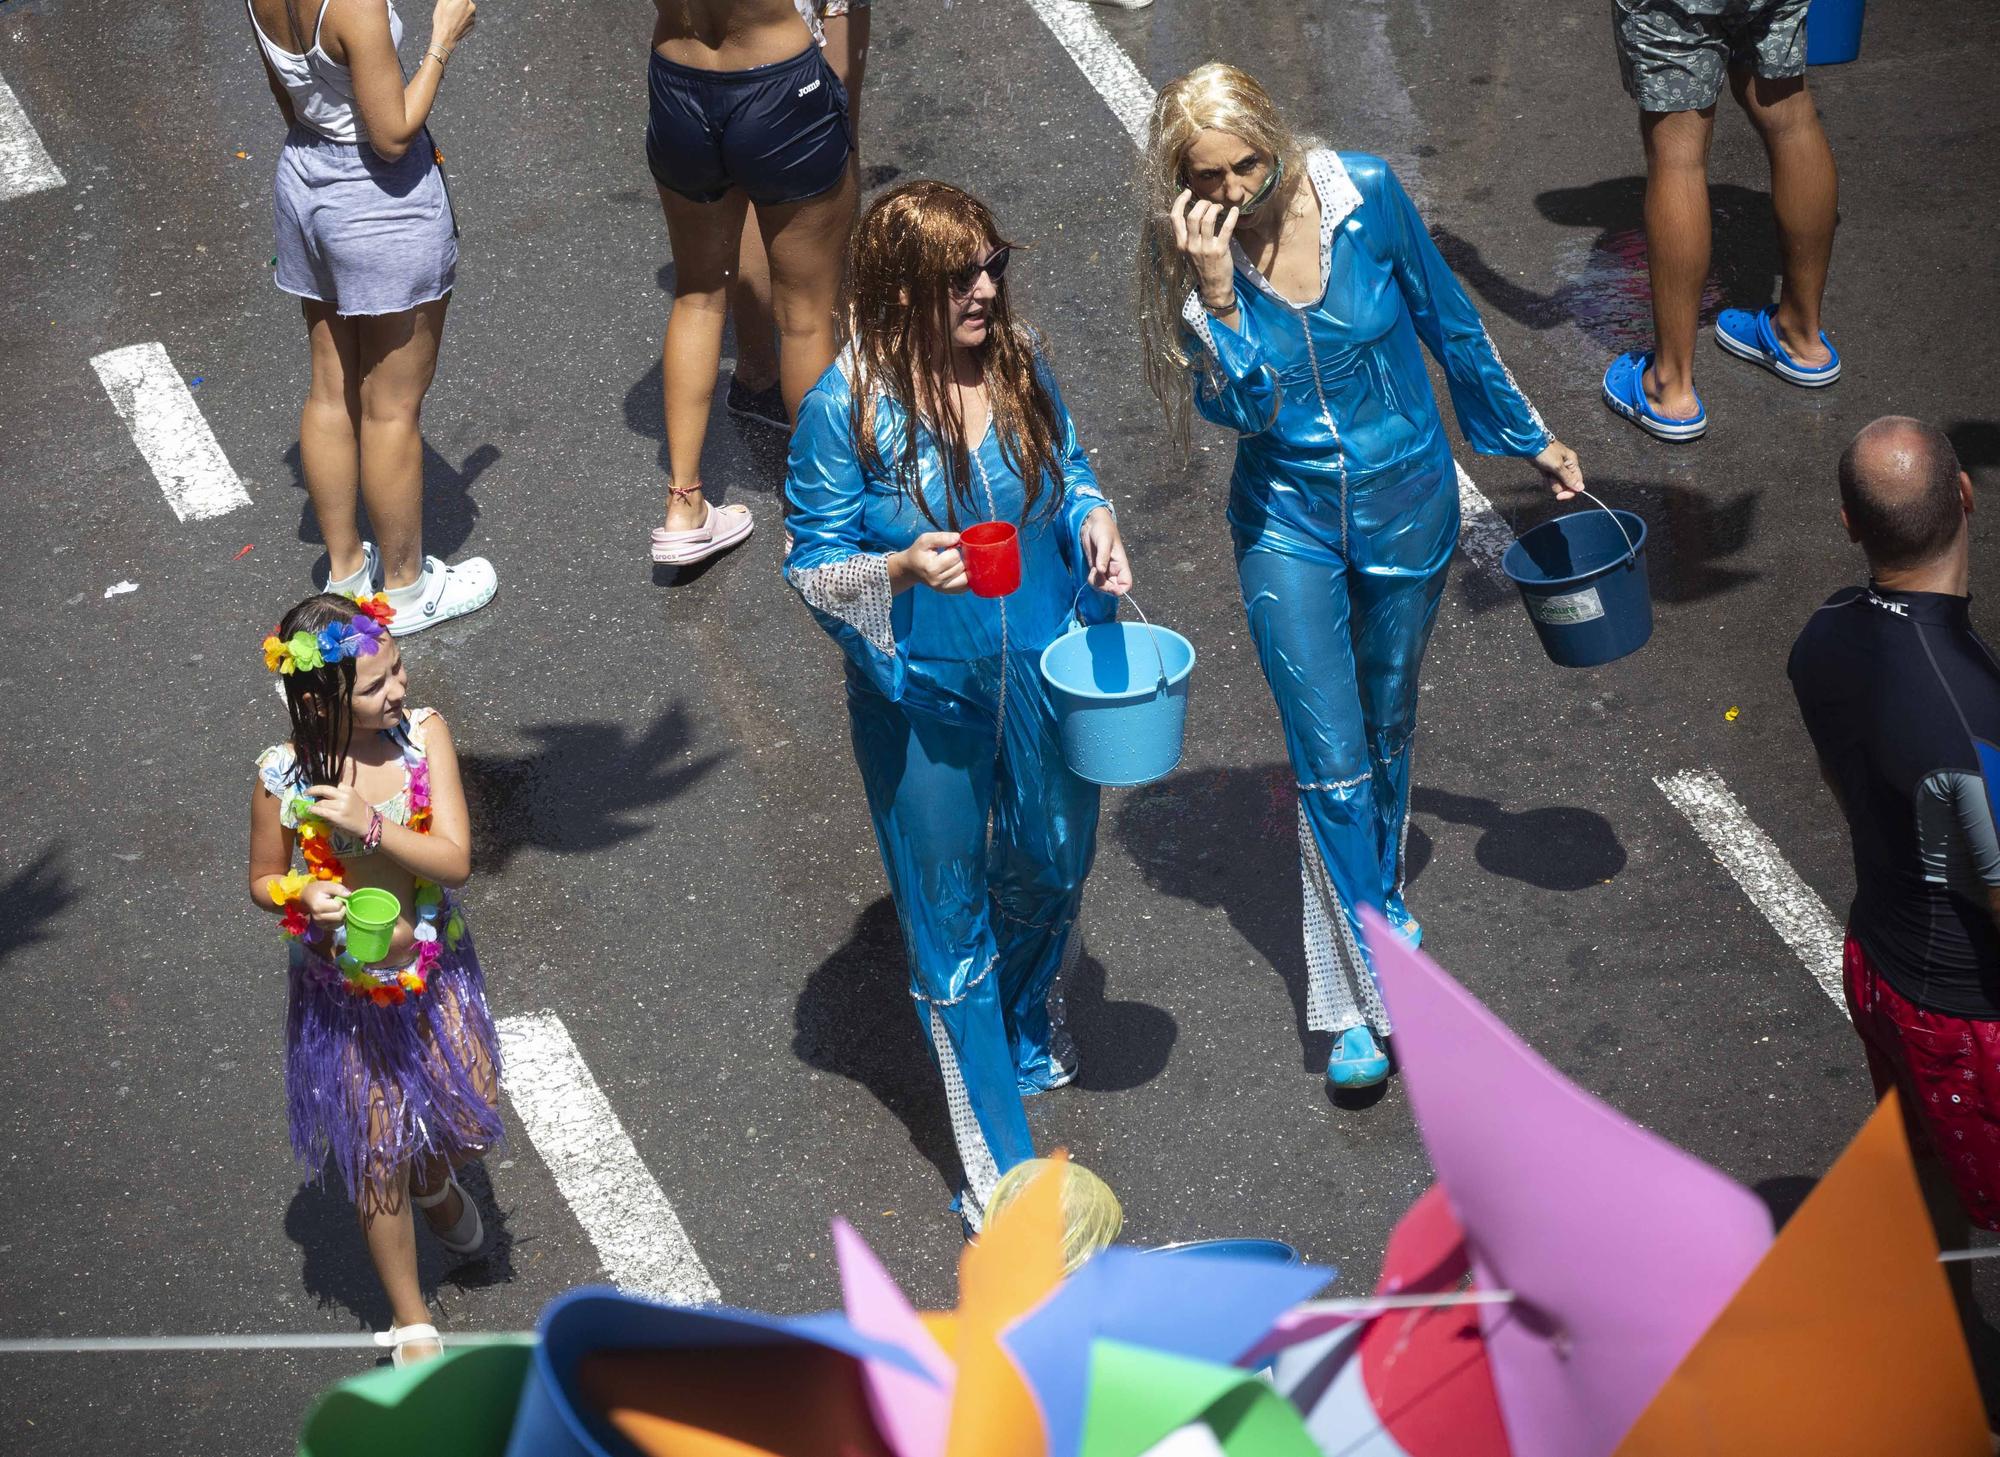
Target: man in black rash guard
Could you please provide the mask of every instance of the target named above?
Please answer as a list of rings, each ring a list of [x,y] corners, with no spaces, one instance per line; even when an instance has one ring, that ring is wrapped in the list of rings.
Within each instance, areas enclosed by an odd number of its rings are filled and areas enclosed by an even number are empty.
[[[1844,944],[1846,997],[1879,1095],[1897,1087],[1943,1245],[1963,1247],[1966,1220],[2000,1231],[2000,849],[1974,739],[2000,743],[2000,665],[1970,625],[1968,533],[1973,490],[1944,434],[1912,418],[1888,417],[1865,426],[1840,459],[1841,521],[1866,554],[1872,578],[1866,587],[1842,589],[1814,613],[1792,649],[1788,672],[1824,774],[1849,822],[1857,886]]]

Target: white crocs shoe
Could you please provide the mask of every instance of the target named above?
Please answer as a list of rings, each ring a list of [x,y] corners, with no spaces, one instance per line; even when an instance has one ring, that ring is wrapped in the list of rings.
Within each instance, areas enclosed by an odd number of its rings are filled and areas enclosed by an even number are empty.
[[[349,577],[335,580],[330,575],[321,588],[322,593],[352,596],[367,596],[375,591],[375,583],[380,577],[380,562],[376,546],[373,542],[363,541],[364,562],[362,568]]]
[[[495,595],[498,580],[491,563],[481,556],[448,565],[436,557],[426,557],[422,574],[409,589],[392,589],[387,595],[395,614],[389,629],[392,636],[403,637],[475,611],[487,604]]]

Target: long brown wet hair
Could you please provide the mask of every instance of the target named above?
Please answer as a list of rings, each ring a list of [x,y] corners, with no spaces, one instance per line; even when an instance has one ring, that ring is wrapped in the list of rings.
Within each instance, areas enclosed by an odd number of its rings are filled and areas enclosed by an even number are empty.
[[[292,727],[292,743],[303,784],[340,784],[353,738],[351,703],[356,675],[356,664],[352,657],[308,671],[296,671],[281,678]],[[303,600],[286,614],[276,629],[276,636],[287,641],[299,631],[315,633],[328,626],[352,622],[358,610],[353,600],[339,594],[321,593]]]
[[[961,503],[975,520],[985,519],[986,504],[976,496],[965,426],[940,368],[951,351],[949,279],[1004,244],[991,211],[973,195],[946,183],[925,180],[905,184],[878,197],[857,225],[849,267],[842,332],[852,346],[855,369],[851,426],[864,472],[888,478],[936,525],[940,523],[920,490],[919,431],[927,426],[938,439],[944,465],[946,529],[957,530]],[[988,307],[989,333],[982,351],[982,373],[1001,455],[1025,482],[1024,523],[1034,512],[1048,479],[1055,486],[1046,507],[1053,512],[1064,490],[1056,404],[1039,373],[1034,335],[1011,317],[1005,281]],[[885,462],[874,431],[879,397],[891,398],[905,413],[904,438],[892,464]]]

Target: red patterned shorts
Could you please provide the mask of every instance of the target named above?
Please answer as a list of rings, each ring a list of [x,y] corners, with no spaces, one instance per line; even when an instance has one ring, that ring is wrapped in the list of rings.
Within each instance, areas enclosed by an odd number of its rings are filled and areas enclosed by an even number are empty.
[[[2000,1232],[2000,1021],[1962,1018],[1921,1009],[1898,993],[1876,970],[1851,934],[1844,947],[1845,990],[1850,1014],[1863,1041],[1878,1098],[1892,1087],[1898,1089],[1911,1145],[1919,1154],[1933,1152],[1943,1166],[1969,1219],[1982,1228]]]

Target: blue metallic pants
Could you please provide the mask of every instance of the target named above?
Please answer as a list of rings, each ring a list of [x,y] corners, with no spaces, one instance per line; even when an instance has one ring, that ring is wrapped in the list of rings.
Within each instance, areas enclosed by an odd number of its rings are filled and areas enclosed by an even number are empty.
[[[1049,1006],[1061,972],[1081,947],[1073,932],[1095,844],[1100,791],[1067,769],[1033,653],[1010,653],[1003,693],[999,662],[947,663],[912,661],[905,699],[893,703],[850,672],[848,696],[854,748],[907,949],[917,1010],[941,1073],[968,1188],[962,1209],[976,1229],[998,1176],[1035,1153],[1021,1095],[1061,1085],[1074,1074],[1073,1053]]]
[[[1281,516],[1240,500],[1231,505],[1239,578],[1253,641],[1279,711],[1298,791],[1308,985],[1307,1026],[1337,1034],[1364,1022],[1386,1036],[1389,1022],[1362,946],[1358,907],[1367,904],[1414,931],[1400,895],[1420,662],[1441,600],[1459,520],[1455,470],[1448,457],[1397,480],[1363,485],[1344,503],[1326,503],[1326,520],[1294,509]]]

